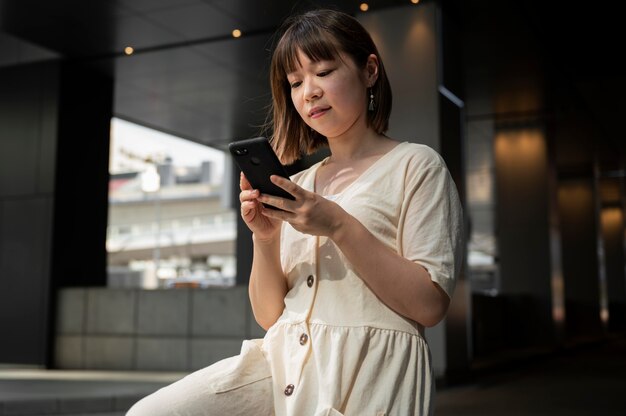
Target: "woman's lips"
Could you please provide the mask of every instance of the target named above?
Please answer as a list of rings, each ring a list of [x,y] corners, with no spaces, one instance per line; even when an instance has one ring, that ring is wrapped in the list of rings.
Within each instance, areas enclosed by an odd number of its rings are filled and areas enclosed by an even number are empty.
[[[314,118],[312,119],[318,118],[322,116],[329,110],[330,110],[330,107],[314,107],[309,113],[309,117]]]

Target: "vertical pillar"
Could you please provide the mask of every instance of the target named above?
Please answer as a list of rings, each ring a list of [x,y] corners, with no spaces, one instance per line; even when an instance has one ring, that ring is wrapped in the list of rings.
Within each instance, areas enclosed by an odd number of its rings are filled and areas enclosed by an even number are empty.
[[[0,342],[0,363],[51,366],[56,288],[61,286],[76,285],[102,285],[106,283],[106,237],[108,182],[108,147],[113,88],[111,80],[89,69],[54,61],[9,67],[0,70],[3,81],[0,96],[0,333],[12,335]]]
[[[55,180],[55,198],[53,248],[53,280],[55,286],[106,286],[106,235],[108,211],[109,153],[110,127],[113,102],[113,79],[97,72],[86,66],[65,61],[60,67],[58,135],[57,140],[57,166]]]
[[[498,241],[500,256],[501,290],[507,301],[505,311],[515,324],[506,335],[511,346],[522,347],[542,344],[552,340],[551,277],[549,227],[548,169],[547,150],[545,130],[541,125],[511,124],[497,127],[495,142],[496,168],[497,219]]]
[[[597,243],[595,200],[592,178],[585,179],[571,179],[561,182],[558,193],[559,207],[562,228],[563,266],[565,281],[565,326],[566,336],[570,339],[575,339],[599,333],[600,328],[600,322]]]
[[[0,69],[0,184],[0,333],[4,335],[0,344],[0,363],[37,365],[42,366],[46,364],[46,352],[49,345],[46,330],[50,318],[49,313],[51,242],[54,195],[54,182],[58,104],[57,100],[58,82],[58,65],[52,61],[46,63],[18,65]]]
[[[624,246],[624,235],[625,231],[624,212],[623,205],[612,204],[604,204],[601,210],[600,222],[605,258],[606,277],[607,307],[608,307],[606,319],[608,322],[608,329],[613,331],[626,329],[626,280],[624,272],[625,265]]]
[[[602,246],[602,262],[600,266],[603,273],[603,281],[601,281],[601,318],[606,329],[610,331],[620,331],[626,329],[626,278],[625,271],[626,263],[624,239],[625,235],[625,223],[624,212],[625,206],[623,156],[615,146],[602,146],[599,156],[600,168],[598,183],[598,204],[599,242]]]
[[[564,333],[565,339],[569,342],[596,337],[602,333],[602,325],[600,317],[600,269],[599,256],[601,247],[599,238],[597,203],[596,167],[594,138],[595,134],[590,120],[586,118],[581,109],[574,108],[557,115],[556,126],[557,169],[559,174],[558,195],[558,208],[561,226],[562,262],[564,279],[565,315]]]

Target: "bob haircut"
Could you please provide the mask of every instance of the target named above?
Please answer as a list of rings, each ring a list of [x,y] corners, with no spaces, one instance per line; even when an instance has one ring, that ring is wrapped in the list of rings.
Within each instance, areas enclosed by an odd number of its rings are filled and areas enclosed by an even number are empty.
[[[299,65],[297,54],[300,49],[312,62],[340,59],[340,53],[345,54],[353,60],[357,68],[365,68],[369,54],[375,54],[378,58],[378,77],[372,89],[375,99],[374,111],[367,111],[367,122],[379,135],[387,131],[392,103],[392,91],[380,55],[370,35],[356,19],[345,13],[333,10],[315,10],[288,18],[283,24],[278,32],[282,34],[274,50],[270,68],[270,81],[273,101],[269,111],[267,127],[273,128],[272,144],[282,163],[291,164],[305,154],[311,154],[316,150],[328,145],[326,137],[311,129],[300,117],[291,100],[291,90],[286,75],[296,70]],[[367,107],[367,101],[362,104]]]

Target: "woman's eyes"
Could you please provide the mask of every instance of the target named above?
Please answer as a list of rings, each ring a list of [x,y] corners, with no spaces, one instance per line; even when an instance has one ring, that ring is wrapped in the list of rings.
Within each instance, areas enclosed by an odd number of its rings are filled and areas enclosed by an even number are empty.
[[[324,77],[328,75],[333,72],[333,69],[328,69],[330,70],[324,70],[317,73],[316,72],[316,76],[320,77]],[[299,87],[302,83],[302,81],[293,81],[295,82],[290,82],[289,84],[292,89]]]

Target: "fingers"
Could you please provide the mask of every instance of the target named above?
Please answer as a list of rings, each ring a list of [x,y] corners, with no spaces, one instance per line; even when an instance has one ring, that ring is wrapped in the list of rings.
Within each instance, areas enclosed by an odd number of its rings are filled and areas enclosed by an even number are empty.
[[[261,213],[266,217],[283,221],[288,221],[293,218],[293,214],[284,210],[267,208],[261,204]]]
[[[256,201],[246,201],[241,203],[241,213],[243,217],[245,220],[250,221],[254,219],[256,210]]]
[[[253,189],[250,183],[242,172],[240,176],[240,200],[242,208],[242,213],[245,217],[252,209],[259,207],[265,215],[271,218],[286,220],[285,214],[294,212],[296,208],[295,201],[279,197],[266,194],[261,194],[259,190]],[[299,196],[302,200],[306,195],[306,191],[291,181],[285,178],[273,174],[270,178],[272,182],[292,195],[297,199]],[[273,209],[268,209],[258,204],[259,202],[265,204],[270,205],[283,211],[278,213]]]
[[[240,174],[240,189],[243,190],[247,190],[252,189],[252,186],[251,185],[245,176],[245,175],[242,171]]]
[[[241,191],[239,197],[240,201],[242,204],[247,201],[253,200],[259,197],[260,193],[258,190],[252,189],[251,185],[243,173],[242,171],[240,174],[240,187]]]
[[[241,204],[242,203],[246,202],[244,201],[249,201],[257,199],[260,195],[260,192],[257,190],[242,190],[239,196]]]
[[[273,175],[269,178],[273,183],[289,193],[298,199],[298,197],[304,196],[305,190],[290,180],[277,175]]]
[[[292,211],[291,207],[287,207],[289,200],[283,198],[265,194],[263,194],[258,197],[259,201],[265,204],[267,204],[277,208],[281,210],[285,210]]]
[[[258,200],[263,203],[270,205],[284,211],[293,212],[307,200],[312,194],[288,179],[282,177],[277,175],[273,175],[269,178],[273,183],[293,196],[294,196],[295,200],[286,199],[281,197],[265,194],[259,195]]]

